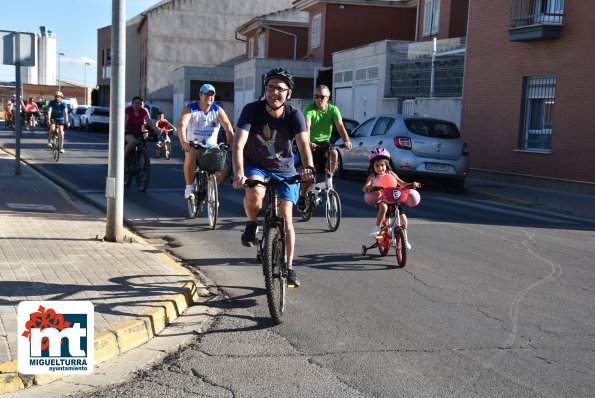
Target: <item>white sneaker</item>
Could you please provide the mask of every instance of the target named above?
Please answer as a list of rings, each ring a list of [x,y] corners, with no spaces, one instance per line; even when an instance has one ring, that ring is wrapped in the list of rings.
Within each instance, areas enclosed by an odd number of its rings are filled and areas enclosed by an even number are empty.
[[[408,241],[405,242],[407,250],[411,250],[412,247]]]
[[[373,227],[370,233],[370,236],[375,237],[380,233],[380,228],[379,226],[375,226],[374,229]]]
[[[194,199],[195,194],[194,191],[193,187],[187,187],[185,190],[185,198],[189,200]]]

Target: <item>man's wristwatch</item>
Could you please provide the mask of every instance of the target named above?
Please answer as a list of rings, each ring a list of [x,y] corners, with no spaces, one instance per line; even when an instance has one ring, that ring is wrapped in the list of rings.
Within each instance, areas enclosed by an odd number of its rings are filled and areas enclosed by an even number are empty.
[[[315,170],[314,166],[304,166],[303,168],[304,170],[309,169],[313,172],[315,172]]]

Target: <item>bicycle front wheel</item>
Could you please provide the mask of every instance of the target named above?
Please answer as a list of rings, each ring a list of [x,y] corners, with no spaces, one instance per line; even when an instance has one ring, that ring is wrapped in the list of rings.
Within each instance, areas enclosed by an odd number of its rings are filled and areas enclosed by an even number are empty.
[[[285,310],[285,304],[287,284],[287,279],[284,261],[284,253],[282,253],[282,242],[281,234],[278,227],[267,228],[264,238],[263,270],[265,277],[265,284],[267,300],[270,314],[276,325],[282,323]]]
[[[207,207],[208,213],[209,225],[211,229],[215,229],[217,221],[218,213],[218,190],[216,176],[215,174],[210,174],[208,178],[207,189]]]
[[[58,161],[60,157],[60,145],[61,145],[59,132],[55,132],[52,138],[52,150],[53,160]]]
[[[326,200],[326,220],[330,231],[333,232],[337,230],[340,224],[341,218],[341,204],[339,196],[337,192],[333,189],[329,189]]]
[[[136,177],[137,187],[139,191],[144,192],[148,187],[150,179],[150,158],[147,150],[143,149],[137,153],[138,158],[137,159]]]
[[[408,255],[408,251],[403,230],[399,228],[394,228],[394,235],[396,251],[397,268],[403,268],[406,264]]]

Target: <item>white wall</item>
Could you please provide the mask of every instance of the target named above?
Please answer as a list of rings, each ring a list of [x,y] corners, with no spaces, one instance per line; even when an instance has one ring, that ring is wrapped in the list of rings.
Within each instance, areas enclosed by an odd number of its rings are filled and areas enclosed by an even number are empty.
[[[432,117],[452,121],[460,128],[461,113],[462,107],[462,98],[417,98],[413,101],[412,110],[413,115]]]

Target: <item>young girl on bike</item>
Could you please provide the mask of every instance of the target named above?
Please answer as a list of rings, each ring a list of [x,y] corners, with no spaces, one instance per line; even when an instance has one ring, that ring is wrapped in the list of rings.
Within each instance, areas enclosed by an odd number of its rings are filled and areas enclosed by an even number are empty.
[[[367,204],[378,207],[378,211],[375,225],[369,236],[376,236],[379,234],[381,225],[385,218],[388,208],[383,195],[383,191],[372,191],[373,187],[383,187],[383,188],[412,186],[414,188],[422,187],[420,183],[414,182],[410,184],[399,178],[392,170],[390,163],[390,154],[385,148],[376,148],[367,156],[370,163],[368,170],[368,177],[363,188],[365,194],[364,199]],[[401,224],[405,231],[405,238],[407,249],[412,248],[407,239],[406,229],[407,227],[407,218],[405,213],[399,205]]]
[[[166,119],[163,112],[158,112],[158,120],[156,121],[156,125],[160,132],[158,135],[158,141],[157,145],[159,149],[163,148],[166,139],[168,134],[168,129],[173,129],[173,131],[177,131],[177,128]]]

